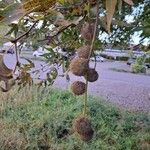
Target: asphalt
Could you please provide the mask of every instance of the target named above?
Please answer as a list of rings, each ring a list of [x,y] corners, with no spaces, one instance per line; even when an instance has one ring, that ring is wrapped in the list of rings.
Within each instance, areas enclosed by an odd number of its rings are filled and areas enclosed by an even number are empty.
[[[130,73],[118,72],[111,70],[111,68],[117,68],[124,67],[122,68],[130,67],[125,64],[126,63],[118,62],[105,62],[101,63],[97,63],[97,71],[99,74],[99,78],[96,82],[92,83],[89,84],[89,94],[104,97],[105,100],[110,102],[120,107],[127,108],[125,109],[133,110],[138,111],[136,110],[145,111],[150,111],[150,76],[140,75]],[[55,83],[56,86],[63,88],[69,87],[68,83],[62,78],[58,78]],[[71,80],[70,82],[77,80],[85,81],[83,80],[85,79],[76,77],[74,75],[70,74]]]
[[[125,65],[127,64],[123,62],[98,62],[97,65],[97,71],[99,74],[99,78],[96,82],[92,83],[89,84],[89,89],[88,87],[89,94],[103,97],[106,101],[113,103],[113,104],[130,110],[141,111],[145,111],[150,112],[150,76],[135,74],[130,73],[118,72],[111,70],[111,68],[124,68],[128,69],[129,66]],[[75,76],[70,73],[70,82],[66,81],[67,80],[63,77],[58,77],[55,82],[54,86],[65,89],[68,89],[71,83],[77,80],[85,81],[84,80],[84,78]],[[15,64],[14,60],[15,60],[12,56],[8,55],[10,56],[5,57],[5,62],[9,68],[13,68]],[[34,61],[36,68],[36,69],[41,68],[41,64],[44,65],[44,63],[39,61]],[[47,69],[48,68],[45,68],[45,73],[41,72],[39,77],[44,80]],[[59,73],[61,76],[62,72],[61,69],[59,69]],[[91,67],[95,64],[91,63]],[[25,62],[25,59],[20,61]]]

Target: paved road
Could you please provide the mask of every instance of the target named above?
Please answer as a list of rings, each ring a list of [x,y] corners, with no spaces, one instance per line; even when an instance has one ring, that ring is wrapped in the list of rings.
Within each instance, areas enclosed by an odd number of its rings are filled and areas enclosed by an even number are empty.
[[[122,107],[134,110],[139,110],[150,111],[150,76],[140,75],[128,73],[118,72],[113,71],[109,68],[125,68],[129,67],[124,63],[120,62],[104,62],[102,63],[98,63],[97,66],[97,70],[100,76],[98,81],[94,83],[90,83],[89,86],[89,92],[90,94],[104,97],[106,100],[116,105],[122,106]],[[57,87],[64,88],[64,89],[68,88],[68,82],[66,82],[65,78],[61,77],[58,77],[54,85]],[[80,78],[70,74],[71,81],[69,82],[72,82],[76,80],[85,80],[82,78]],[[13,66],[14,62],[10,59],[6,58],[5,61],[8,66]],[[35,61],[36,67],[39,68],[43,63],[38,61]],[[41,74],[41,78],[44,78],[45,74]],[[61,75],[61,70],[59,72]],[[91,62],[91,66],[93,65]]]
[[[91,94],[104,97],[106,100],[120,106],[134,110],[139,110],[150,111],[150,101],[149,97],[150,91],[150,76],[140,75],[128,73],[118,72],[113,71],[109,68],[117,68],[124,67],[122,68],[128,67],[125,63],[117,62],[105,62],[103,63],[98,63],[97,66],[97,70],[100,76],[98,81],[94,83],[90,83],[89,86],[89,90],[90,94]],[[56,86],[66,88],[67,84],[63,78],[58,78],[60,79],[57,79],[55,84]],[[75,81],[76,80],[83,80],[82,78],[78,78],[72,75],[71,76],[71,82]]]

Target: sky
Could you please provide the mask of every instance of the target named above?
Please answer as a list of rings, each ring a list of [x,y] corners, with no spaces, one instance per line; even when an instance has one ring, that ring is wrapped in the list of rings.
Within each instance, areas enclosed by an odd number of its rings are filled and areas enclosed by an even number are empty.
[[[133,7],[133,11],[131,15],[126,15],[125,20],[127,23],[131,23],[134,22],[134,18],[137,14],[142,13],[144,5],[143,4],[138,7],[136,8]],[[129,43],[136,45],[138,45],[139,44],[141,39],[140,34],[143,32],[141,31],[137,32],[135,32],[131,37],[131,42]],[[150,44],[150,37],[149,39],[147,38],[145,39],[144,40],[142,44],[144,45],[146,45]],[[99,38],[103,40],[109,36],[109,35],[105,33]]]
[[[127,15],[125,18],[125,20],[128,22],[126,23],[130,23],[134,22],[134,16],[137,16],[135,15],[143,12],[144,4],[141,4],[139,7],[135,8],[133,8],[133,11],[131,15]],[[140,40],[141,40],[140,35],[142,32],[135,32],[133,36],[132,35],[131,39],[133,42],[131,43],[135,44],[139,44]],[[150,39],[145,39],[143,43],[144,45],[148,45],[146,44],[150,43]]]

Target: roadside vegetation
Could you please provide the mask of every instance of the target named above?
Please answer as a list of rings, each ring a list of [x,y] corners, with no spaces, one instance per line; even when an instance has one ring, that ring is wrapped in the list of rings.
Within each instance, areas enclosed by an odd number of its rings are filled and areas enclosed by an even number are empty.
[[[134,0],[127,0],[71,0],[0,0],[0,44],[4,46],[0,55],[0,81],[3,85],[0,84],[0,98],[0,149],[5,150],[44,150],[81,150],[118,149],[122,150],[135,149],[149,149],[150,141],[150,119],[149,114],[128,112],[120,110],[115,107],[105,103],[99,98],[89,97],[88,92],[89,82],[97,82],[99,75],[96,68],[96,60],[93,67],[90,66],[90,59],[96,57],[95,50],[99,49],[108,44],[119,45],[121,48],[130,46],[132,39],[132,35],[137,32],[141,32],[140,36],[141,40],[140,43],[144,43],[144,41],[150,37],[149,27],[150,28],[149,10],[150,4],[149,0]],[[62,66],[63,73],[67,80],[69,71],[75,76],[83,77],[83,81],[76,80],[70,85],[73,95],[69,92],[42,86],[52,85],[59,74],[56,66],[48,69],[44,80],[39,80],[38,88],[34,86],[34,76],[31,75],[31,70],[35,67],[33,55],[26,59],[26,64],[21,63],[20,57],[23,48],[32,48],[33,50],[40,49],[38,56],[43,56],[45,61],[50,65]],[[4,51],[8,54],[15,54],[15,58],[16,63],[14,68],[8,68],[4,60]],[[43,64],[40,68],[33,72],[37,77],[45,67]],[[134,67],[134,72],[143,70],[140,66],[144,64],[139,64]],[[126,22],[129,16],[134,17],[133,21]],[[53,50],[59,46],[62,52]],[[5,44],[9,42],[9,48],[7,49]],[[107,37],[101,39],[103,35]],[[116,60],[121,60],[118,56]],[[45,47],[47,51],[43,51]],[[82,112],[84,116],[80,116]],[[127,59],[125,56],[123,60]],[[134,14],[137,9],[138,11]]]
[[[99,150],[99,149],[106,150],[110,149],[125,150],[148,150],[150,147],[150,114],[142,112],[132,112],[121,110],[110,104],[105,103],[102,98],[96,97],[89,97],[88,105],[89,105],[88,113],[87,113],[95,131],[96,131],[93,138],[90,142],[83,142],[74,132],[72,125],[76,117],[82,115],[81,112],[83,105],[83,96],[75,97],[68,91],[63,91],[59,89],[47,88],[25,87],[18,92],[18,90],[14,89],[8,93],[0,93],[1,100],[0,103],[0,134],[1,132],[0,140],[0,144],[1,150],[15,150],[26,149],[31,150],[35,149],[44,150],[42,149],[49,150],[94,150],[92,149]]]

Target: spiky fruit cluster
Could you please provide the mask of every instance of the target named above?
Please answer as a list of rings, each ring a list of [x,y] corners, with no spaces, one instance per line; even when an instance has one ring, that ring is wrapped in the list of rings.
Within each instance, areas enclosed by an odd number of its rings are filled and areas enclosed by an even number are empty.
[[[93,39],[95,28],[95,24],[90,22],[84,24],[81,30],[81,35],[82,37],[86,42],[91,44],[91,46],[89,45],[85,45],[77,49],[77,51],[78,57],[72,60],[71,64],[70,65],[70,70],[74,75],[79,76],[84,76],[86,80],[86,83],[79,81],[75,81],[71,86],[71,90],[74,94],[75,95],[81,95],[85,93],[84,110],[83,112],[85,116],[87,112],[87,89],[88,83],[87,81],[92,82],[96,81],[98,78],[98,73],[94,70],[96,69],[90,69],[89,66],[89,59],[91,55],[93,47],[93,43],[94,37]],[[86,141],[86,142],[91,140],[93,137],[94,132],[92,128],[91,123],[86,117],[80,117],[81,118],[77,118],[73,124],[74,131],[78,134],[81,140]],[[90,5],[96,4],[95,3],[95,1],[89,1],[91,2]]]
[[[86,84],[84,82],[78,81],[76,81],[72,83],[71,88],[72,93],[74,93],[76,95],[81,95],[85,93],[86,89]]]
[[[81,139],[81,140],[86,141],[86,142],[91,140],[92,139],[94,134],[94,129],[93,131],[91,123],[89,119],[85,117],[81,117],[79,118],[78,118],[74,121],[73,126],[74,131],[78,134]]]
[[[81,31],[81,35],[84,39],[88,41],[92,41],[94,32],[94,27],[95,29],[94,23],[85,23],[82,28]]]
[[[77,53],[79,58],[83,58],[88,59],[88,58],[90,54],[90,46],[89,45],[85,45],[77,49]]]
[[[87,78],[87,81],[92,82],[94,82],[98,80],[99,76],[96,70],[92,68],[89,68],[85,77],[86,80]]]
[[[74,75],[79,76],[84,76],[86,73],[89,67],[88,62],[88,60],[86,59],[80,58],[76,58],[74,59],[73,59],[70,65],[70,70]]]

